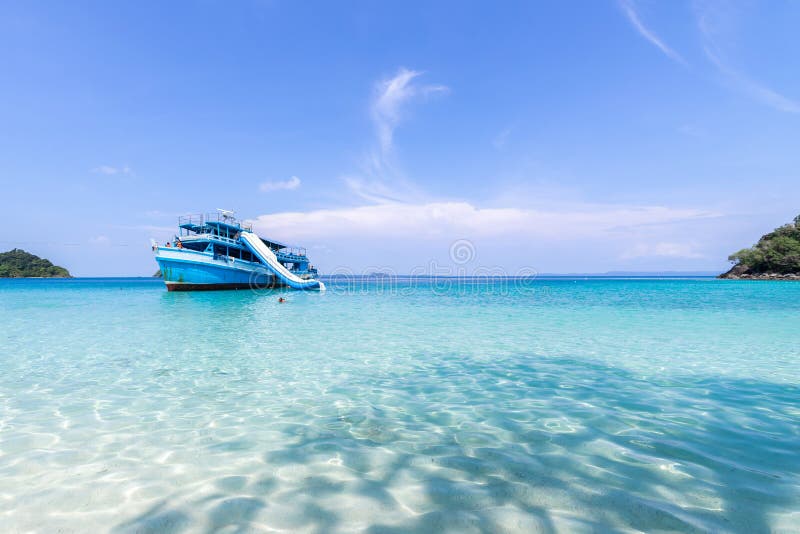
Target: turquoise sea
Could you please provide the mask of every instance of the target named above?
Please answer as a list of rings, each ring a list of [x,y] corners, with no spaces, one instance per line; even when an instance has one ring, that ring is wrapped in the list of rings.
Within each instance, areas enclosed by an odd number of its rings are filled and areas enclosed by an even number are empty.
[[[0,280],[0,532],[658,532],[800,532],[800,283],[719,281],[711,279],[602,279],[540,278],[535,280],[331,281],[323,294],[271,290],[167,293],[159,280],[137,279]]]

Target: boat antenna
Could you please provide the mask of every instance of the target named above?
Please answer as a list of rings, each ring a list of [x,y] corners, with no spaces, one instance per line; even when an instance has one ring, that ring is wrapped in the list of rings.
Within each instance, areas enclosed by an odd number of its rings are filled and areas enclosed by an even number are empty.
[[[231,210],[224,210],[226,209],[217,208],[217,210],[222,216],[224,220],[225,220],[229,219],[233,221],[235,212]]]

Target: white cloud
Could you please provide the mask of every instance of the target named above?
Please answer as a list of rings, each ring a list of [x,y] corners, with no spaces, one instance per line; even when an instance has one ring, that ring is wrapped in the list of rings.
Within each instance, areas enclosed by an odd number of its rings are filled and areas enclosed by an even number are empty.
[[[629,249],[624,252],[621,257],[623,259],[630,259],[648,257],[661,257],[684,258],[696,259],[706,257],[698,252],[695,245],[691,243],[669,242],[651,243],[640,243]]]
[[[128,166],[117,167],[106,165],[102,165],[91,169],[91,172],[98,174],[109,175],[125,175],[132,176],[134,173],[132,169]]]
[[[287,180],[281,181],[270,181],[264,182],[259,185],[259,190],[262,192],[269,192],[281,190],[294,190],[300,187],[302,181],[297,176],[293,176]]]
[[[676,52],[664,43],[654,32],[644,25],[640,18],[638,13],[635,8],[633,0],[619,0],[618,4],[636,31],[644,38],[656,47],[669,58],[686,66],[686,62],[681,55]]]
[[[376,129],[381,150],[385,153],[391,150],[394,131],[402,118],[402,108],[404,104],[414,97],[449,91],[447,87],[442,85],[420,85],[412,82],[423,73],[404,68],[400,68],[394,77],[379,81],[375,87],[375,92],[371,106],[371,113]]]
[[[422,204],[388,203],[349,208],[316,210],[307,212],[286,212],[260,216],[253,222],[256,228],[278,238],[292,240],[333,238],[342,237],[353,240],[370,237],[415,240],[467,237],[523,237],[560,240],[565,239],[596,238],[632,234],[643,226],[666,224],[719,216],[714,212],[692,209],[671,208],[658,206],[576,205],[561,211],[507,207],[503,208],[487,208],[477,207],[467,202],[433,202]]]

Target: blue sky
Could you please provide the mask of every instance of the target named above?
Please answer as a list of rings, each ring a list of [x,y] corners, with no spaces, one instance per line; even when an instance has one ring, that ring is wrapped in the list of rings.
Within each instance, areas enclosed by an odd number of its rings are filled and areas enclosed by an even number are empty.
[[[525,267],[541,272],[601,272],[611,270],[723,270],[727,256],[800,212],[800,3],[795,1],[751,2],[614,0],[590,2],[208,2],[61,2],[5,1],[0,4],[0,181],[3,203],[0,249],[19,247],[51,259],[79,275],[149,275],[155,270],[148,239],[164,240],[174,233],[177,214],[227,208],[255,221],[262,234],[305,246],[322,272],[390,268],[400,272],[451,266],[450,244],[466,238],[476,256],[458,269],[502,268],[511,273]]]

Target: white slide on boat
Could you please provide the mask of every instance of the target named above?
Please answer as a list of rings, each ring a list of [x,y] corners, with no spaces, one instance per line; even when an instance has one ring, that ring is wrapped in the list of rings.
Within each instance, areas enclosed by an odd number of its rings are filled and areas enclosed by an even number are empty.
[[[272,250],[262,242],[262,241],[254,232],[242,231],[239,237],[242,241],[252,253],[284,283],[290,287],[297,289],[321,290],[325,290],[325,286],[321,281],[303,279],[293,273],[281,264]]]

